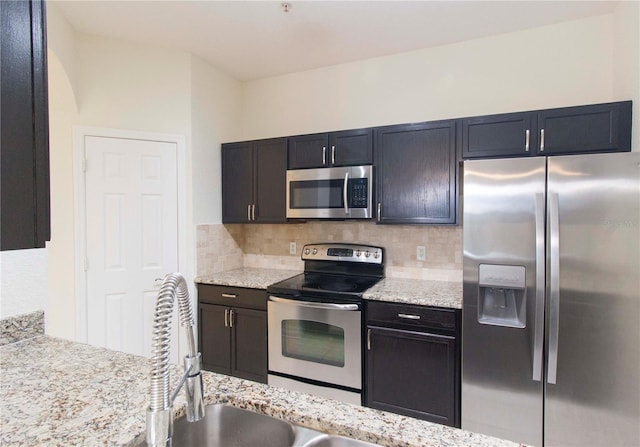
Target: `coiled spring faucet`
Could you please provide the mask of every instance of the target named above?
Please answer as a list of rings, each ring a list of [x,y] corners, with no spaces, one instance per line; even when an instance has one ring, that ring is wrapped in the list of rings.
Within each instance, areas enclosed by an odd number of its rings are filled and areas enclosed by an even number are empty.
[[[179,272],[165,275],[157,299],[153,328],[153,349],[150,394],[150,403],[146,415],[146,441],[149,446],[162,447],[170,446],[173,433],[173,403],[182,386],[185,386],[187,404],[186,417],[189,422],[194,422],[202,419],[205,414],[201,368],[201,354],[196,351],[193,313],[187,285],[184,277]],[[185,373],[173,395],[169,394],[169,362],[171,334],[171,321],[174,302],[177,296],[181,326],[185,328],[187,338],[189,353],[184,360]]]

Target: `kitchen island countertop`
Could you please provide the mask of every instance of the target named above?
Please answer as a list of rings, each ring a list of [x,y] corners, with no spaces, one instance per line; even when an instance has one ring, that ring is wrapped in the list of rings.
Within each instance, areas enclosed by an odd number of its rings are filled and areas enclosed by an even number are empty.
[[[0,347],[0,407],[1,421],[0,444],[8,446],[134,446],[145,438],[145,413],[148,397],[150,361],[145,358],[41,335]],[[364,440],[386,446],[410,446],[518,447],[518,444],[441,425],[363,407],[355,406],[209,372],[203,372],[206,404],[224,403],[280,418],[317,430]],[[182,368],[171,366],[171,389],[175,389]],[[182,392],[176,400],[174,409],[178,416],[184,413],[184,400]]]

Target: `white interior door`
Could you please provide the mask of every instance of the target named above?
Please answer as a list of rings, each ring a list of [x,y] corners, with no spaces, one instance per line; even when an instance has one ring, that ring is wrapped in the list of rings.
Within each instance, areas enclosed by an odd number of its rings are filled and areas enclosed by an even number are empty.
[[[106,137],[85,136],[86,237],[87,337],[90,344],[135,354],[149,356],[151,352],[152,326],[158,289],[156,279],[178,270],[177,148],[175,143]],[[171,357],[173,363],[178,358],[177,309],[175,304],[173,319]]]

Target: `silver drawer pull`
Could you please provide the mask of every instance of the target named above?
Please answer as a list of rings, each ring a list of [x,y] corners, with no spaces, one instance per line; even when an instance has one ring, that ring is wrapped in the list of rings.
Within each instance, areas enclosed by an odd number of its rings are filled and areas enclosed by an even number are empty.
[[[225,298],[235,298],[238,296],[235,294],[230,294],[222,293],[221,296]]]
[[[399,313],[398,316],[400,318],[414,320],[420,320],[421,317],[418,315],[407,314]]]

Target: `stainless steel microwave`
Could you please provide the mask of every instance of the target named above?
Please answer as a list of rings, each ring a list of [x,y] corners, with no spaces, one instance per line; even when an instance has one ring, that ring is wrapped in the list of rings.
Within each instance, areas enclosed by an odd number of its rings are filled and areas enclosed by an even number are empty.
[[[287,170],[287,182],[286,197],[287,207],[286,214],[287,218],[323,219],[367,219],[373,217],[372,208],[373,170],[371,165],[357,166],[293,170]]]

